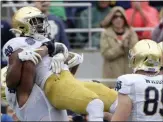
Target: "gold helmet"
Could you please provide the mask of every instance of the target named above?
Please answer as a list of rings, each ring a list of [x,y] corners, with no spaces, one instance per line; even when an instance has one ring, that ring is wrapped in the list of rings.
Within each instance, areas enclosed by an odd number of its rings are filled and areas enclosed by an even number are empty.
[[[161,67],[163,67],[163,42],[160,42],[159,45],[161,47],[162,53],[162,63]]]
[[[47,34],[47,29],[49,25],[47,19],[47,17],[38,9],[34,7],[28,6],[27,7],[23,7],[18,10],[14,15],[12,19],[13,29],[10,29],[16,32],[17,33],[18,33],[23,36],[27,36],[32,37],[38,40],[40,40],[44,39]]]
[[[143,39],[145,40],[141,40],[135,44],[135,45],[129,52],[129,59],[130,67],[132,67],[134,71],[134,73],[139,70],[154,72],[158,72],[160,71],[161,63],[161,50],[157,43],[153,41],[148,39]]]

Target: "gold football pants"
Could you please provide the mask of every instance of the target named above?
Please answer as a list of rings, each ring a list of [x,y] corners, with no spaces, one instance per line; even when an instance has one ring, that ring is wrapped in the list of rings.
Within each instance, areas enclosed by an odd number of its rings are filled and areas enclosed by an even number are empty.
[[[118,93],[114,90],[109,88],[106,86],[100,83],[92,82],[79,82],[82,84],[87,88],[92,91],[96,93],[99,97],[99,99],[103,101],[104,105],[104,111],[107,112],[108,112],[111,106],[117,98]]]
[[[113,102],[116,100],[117,96],[117,92],[112,89],[111,89],[100,83],[92,82],[82,82],[74,78],[74,76],[68,71],[62,71],[60,75],[51,75],[47,80],[45,84],[44,89],[46,95],[48,99],[52,105],[59,109],[68,109],[78,113],[82,113],[85,114],[86,112],[86,108],[89,102],[93,100],[93,99],[97,99],[97,98],[102,100],[104,104],[104,111],[108,112],[109,109]]]
[[[68,71],[62,71],[61,74],[57,75],[51,75],[47,80],[44,87],[44,91],[49,101],[52,105],[58,109],[66,109],[71,110],[77,113],[87,114],[86,109],[86,108],[89,102],[90,102],[94,99],[95,99],[99,98],[97,94],[90,90],[85,87],[79,81],[74,78],[72,74]]]

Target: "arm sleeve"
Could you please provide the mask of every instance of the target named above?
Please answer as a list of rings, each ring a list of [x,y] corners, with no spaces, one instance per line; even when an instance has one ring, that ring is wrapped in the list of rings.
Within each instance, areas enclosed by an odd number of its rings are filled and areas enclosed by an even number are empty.
[[[18,50],[19,49],[24,49],[29,47],[25,47],[27,46],[23,43],[22,44],[23,40],[24,39],[20,38],[16,37],[18,38],[14,38],[8,41],[4,46],[2,50],[3,55],[6,60],[8,61],[8,59],[12,53]]]
[[[10,41],[9,42],[5,44],[2,50],[4,58],[8,61],[9,56],[15,51],[19,49],[19,47],[17,43],[12,43],[14,42]]]
[[[115,90],[122,94],[128,95],[131,99],[132,101],[132,93],[133,87],[132,89],[133,84],[130,80],[130,83],[125,77],[122,76],[118,77],[118,78],[116,82],[116,85]]]

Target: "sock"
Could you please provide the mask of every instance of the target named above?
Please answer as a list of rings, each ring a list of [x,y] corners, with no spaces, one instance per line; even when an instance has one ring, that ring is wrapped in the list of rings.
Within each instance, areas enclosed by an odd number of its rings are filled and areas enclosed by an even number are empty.
[[[88,121],[103,121],[104,114],[103,113],[104,109],[104,105],[102,101],[99,99],[95,99],[91,101],[88,105],[86,109],[86,110],[88,113]]]

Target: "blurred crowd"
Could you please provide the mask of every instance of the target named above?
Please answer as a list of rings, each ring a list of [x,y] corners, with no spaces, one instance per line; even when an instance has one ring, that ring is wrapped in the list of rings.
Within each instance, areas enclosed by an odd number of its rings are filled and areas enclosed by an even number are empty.
[[[103,78],[116,78],[120,75],[133,72],[128,67],[128,51],[135,43],[141,39],[152,39],[157,42],[163,41],[163,12],[162,1],[147,1],[143,2],[123,1],[84,1],[92,4],[91,11],[92,17],[91,22],[92,28],[104,28],[104,31],[100,33],[98,32],[92,32],[92,47],[95,47],[100,50],[104,60],[103,67]],[[88,28],[88,7],[75,7],[49,6],[52,4],[57,2],[38,1],[34,1],[36,7],[40,9],[42,12],[48,16],[48,20],[51,27],[49,37],[53,42],[56,41],[63,43],[67,46],[68,49],[81,49],[86,47],[89,40],[87,32],[83,33],[74,33],[66,34],[65,29],[68,28]],[[12,24],[10,20],[1,20],[1,49],[8,40],[16,36],[9,30],[12,28]],[[1,108],[1,119],[10,121],[13,120],[18,120],[15,114],[6,103],[2,101]],[[87,120],[87,116],[83,115],[79,115],[69,111],[69,117],[70,121],[78,121],[82,122]],[[147,27],[154,28],[153,32],[148,30],[142,31],[134,31],[133,28],[143,28]],[[6,62],[1,54],[1,68],[6,67]],[[64,0],[59,0],[61,1],[56,3],[64,3]],[[81,0],[80,3],[84,3]],[[58,33],[55,35],[56,31]]]

